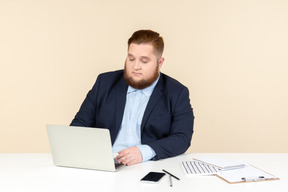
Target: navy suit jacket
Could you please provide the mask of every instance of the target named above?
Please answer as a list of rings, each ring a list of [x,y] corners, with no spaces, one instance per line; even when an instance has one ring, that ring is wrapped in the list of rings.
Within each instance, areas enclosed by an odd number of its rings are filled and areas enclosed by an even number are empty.
[[[189,93],[188,89],[177,81],[166,75],[161,72],[159,80],[152,93],[143,116],[141,127],[141,143],[149,146],[155,151],[156,155],[153,159],[156,160],[175,156],[184,153],[190,145],[193,132],[194,115],[190,104]],[[111,141],[113,145],[120,129],[125,105],[128,86],[123,77],[123,70],[116,71],[104,73],[99,75],[93,87],[88,93],[78,112],[72,122],[70,126],[81,126],[103,128],[110,129]]]

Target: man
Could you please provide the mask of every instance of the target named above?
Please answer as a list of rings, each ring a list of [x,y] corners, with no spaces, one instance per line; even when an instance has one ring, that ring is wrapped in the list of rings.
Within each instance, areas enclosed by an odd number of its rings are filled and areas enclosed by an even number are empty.
[[[122,70],[100,74],[97,79],[93,87],[87,95],[80,109],[71,123],[72,126],[83,126],[109,129],[114,153],[119,153],[116,157],[119,163],[131,165],[143,162],[151,159],[156,160],[175,156],[184,153],[190,145],[193,132],[194,115],[190,104],[189,93],[188,89],[177,81],[166,75],[160,72],[164,59],[162,55],[164,48],[163,38],[156,32],[149,30],[139,30],[134,33],[128,41],[128,52],[125,64],[124,71]]]

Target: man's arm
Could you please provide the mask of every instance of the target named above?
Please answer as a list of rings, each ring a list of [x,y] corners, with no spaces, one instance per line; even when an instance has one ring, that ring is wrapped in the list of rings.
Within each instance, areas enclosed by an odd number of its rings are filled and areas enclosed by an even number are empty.
[[[94,85],[90,91],[88,93],[79,110],[72,121],[70,125],[72,126],[76,126],[93,127],[95,126],[96,118],[95,120],[96,114],[96,104],[97,94],[99,89],[100,83],[100,78],[101,76],[99,75]]]
[[[156,152],[156,156],[152,160],[156,160],[176,156],[185,152],[189,148],[191,141],[193,132],[194,116],[193,111],[190,104],[189,93],[188,89],[184,86],[179,93],[176,100],[173,104],[176,107],[173,107],[172,117],[170,130],[170,134],[166,137],[162,138],[163,139],[152,141],[154,142],[146,143]]]

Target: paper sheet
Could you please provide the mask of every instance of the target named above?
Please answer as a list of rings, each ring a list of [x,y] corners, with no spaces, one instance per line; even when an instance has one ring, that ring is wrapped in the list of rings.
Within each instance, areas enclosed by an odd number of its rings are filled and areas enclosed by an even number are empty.
[[[191,160],[193,161],[184,161],[182,162],[182,166],[186,174],[191,175],[212,175],[218,172],[219,170],[219,168],[214,166],[203,163],[204,162],[195,161]]]
[[[202,157],[194,158],[195,160],[204,162],[204,163],[219,167],[219,168],[226,169],[241,168],[245,167],[245,162],[241,161],[235,161],[227,160],[222,158],[211,156],[204,156],[206,157]]]

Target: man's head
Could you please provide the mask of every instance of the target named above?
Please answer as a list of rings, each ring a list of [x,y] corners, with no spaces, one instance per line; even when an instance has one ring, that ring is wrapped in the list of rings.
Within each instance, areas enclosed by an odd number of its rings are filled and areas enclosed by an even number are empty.
[[[133,33],[133,35],[129,38],[128,43],[128,52],[127,57],[125,63],[125,67],[124,78],[129,85],[137,89],[143,89],[149,86],[159,77],[160,69],[164,61],[162,54],[164,49],[164,45],[163,38],[156,32],[149,30],[140,30]]]

